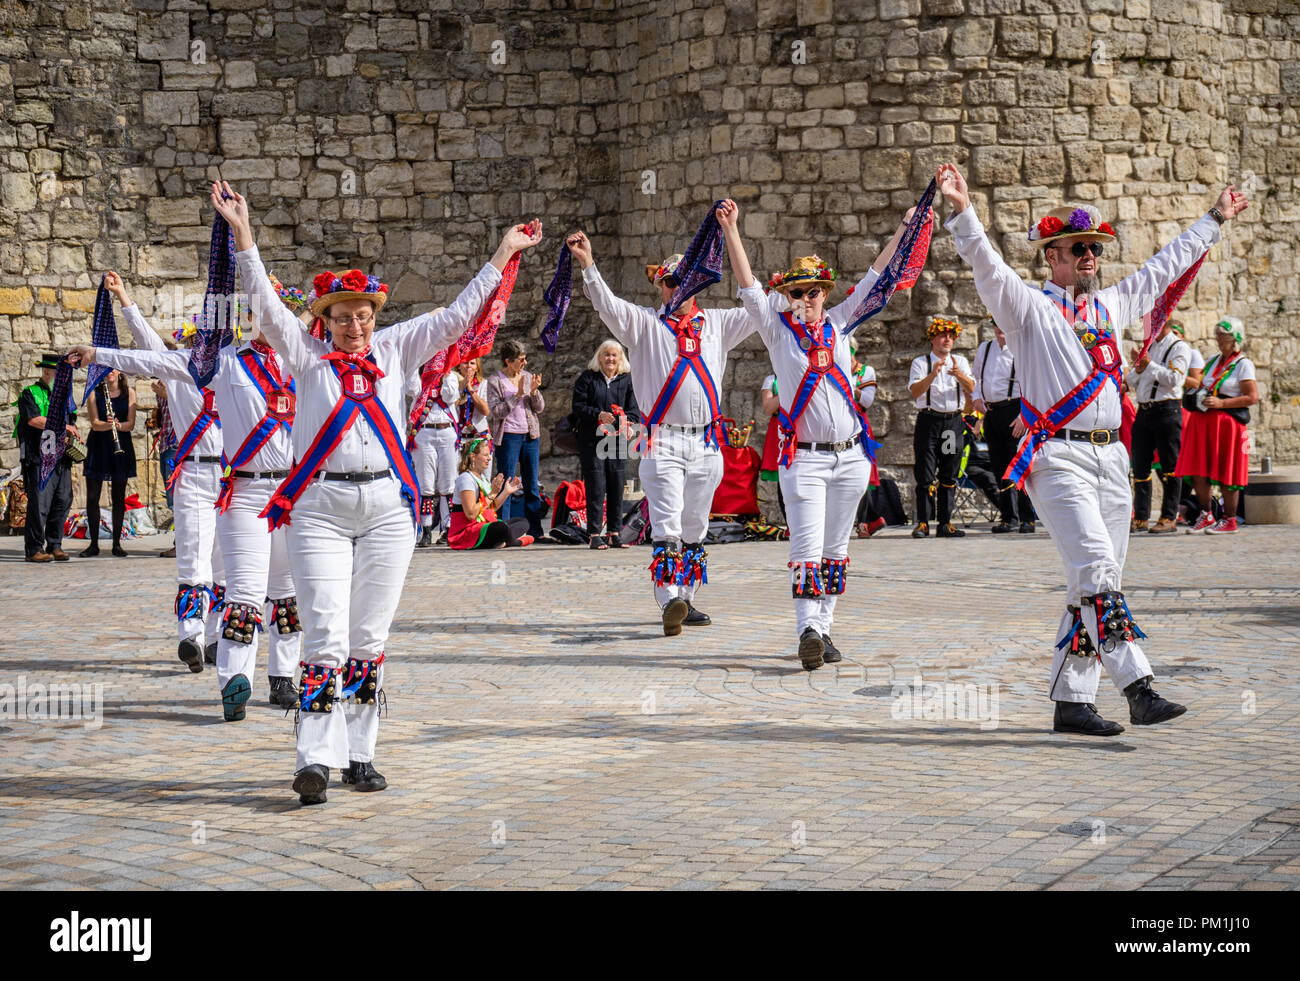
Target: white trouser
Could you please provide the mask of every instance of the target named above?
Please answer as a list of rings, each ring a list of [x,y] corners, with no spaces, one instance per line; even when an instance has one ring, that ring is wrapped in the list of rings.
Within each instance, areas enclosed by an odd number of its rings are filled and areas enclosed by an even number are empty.
[[[662,425],[656,431],[650,448],[639,464],[639,476],[646,496],[653,540],[676,539],[685,544],[703,543],[707,534],[709,517],[714,494],[722,478],[723,464],[719,448],[705,445],[702,433],[689,434]],[[689,602],[694,598],[695,585],[654,586],[655,598],[662,609],[672,598],[681,598]]]
[[[790,535],[790,561],[793,582],[796,564],[811,563],[820,565],[823,559],[842,559],[846,557],[858,505],[868,485],[871,466],[859,445],[838,452],[798,450],[790,466],[778,471]],[[830,633],[837,596],[824,594],[818,598],[795,598],[796,636],[810,626],[823,635]]]
[[[402,502],[399,481],[390,477],[364,484],[318,480],[309,485],[293,508],[288,531],[289,564],[297,590],[300,618],[304,626],[302,662],[344,669],[349,657],[372,661],[383,653],[414,547],[415,533],[410,509]],[[373,761],[379,721],[377,704],[360,705],[339,699],[330,713],[300,713],[297,743],[297,769],[313,764],[342,769],[352,761]],[[336,694],[342,695],[342,676],[336,682]],[[382,688],[383,665],[377,678]]]
[[[177,580],[179,584],[212,586],[224,582],[224,572],[216,528],[215,504],[220,488],[220,468],[219,464],[188,461],[183,465],[173,491]],[[178,620],[178,640],[194,637],[204,631],[204,621],[198,619]],[[206,640],[210,643],[216,639],[216,617],[207,616]]]
[[[274,619],[274,604],[267,601],[285,599],[296,595],[288,563],[286,527],[268,533],[268,519],[259,516],[279,484],[280,480],[239,478],[235,481],[230,507],[217,518],[217,530],[226,571],[226,603],[248,604],[263,611],[263,628],[268,637],[270,650],[268,673],[272,676],[293,677],[299,660],[302,633],[280,634]],[[236,674],[243,674],[251,685],[254,680],[258,642],[256,633],[251,643],[243,644],[222,635],[218,639],[217,668],[219,689],[223,689]]]
[[[458,459],[455,428],[431,429],[424,426],[415,435],[415,450],[412,455],[414,468],[422,495],[443,497],[453,493],[457,474]],[[439,507],[439,527],[446,527],[449,521],[444,501]],[[427,527],[434,525],[434,515],[427,514],[422,517],[422,526]]]
[[[1129,456],[1121,442],[1102,446],[1055,439],[1046,441],[1034,457],[1034,464],[1026,484],[1033,506],[1047,528],[1064,562],[1067,578],[1066,603],[1079,606],[1084,596],[1120,589],[1128,542],[1132,497],[1128,478]],[[1137,643],[1121,641],[1110,654],[1101,650],[1095,611],[1085,606],[1082,621],[1102,659],[1081,657],[1055,650],[1049,680],[1049,697],[1056,701],[1095,703],[1103,663],[1115,687],[1121,691],[1132,682],[1152,674],[1150,664]],[[1067,612],[1055,643],[1069,627],[1070,618]],[[1134,619],[1141,623],[1141,611],[1134,611]]]

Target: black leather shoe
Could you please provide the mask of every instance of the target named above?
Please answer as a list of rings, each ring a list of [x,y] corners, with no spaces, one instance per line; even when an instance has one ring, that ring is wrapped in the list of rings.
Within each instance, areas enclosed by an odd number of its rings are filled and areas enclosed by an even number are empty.
[[[828,634],[820,634],[824,647],[823,656],[824,663],[834,663],[842,661],[843,659],[841,654],[832,642]]]
[[[289,709],[295,708],[298,704],[298,693],[291,678],[284,676],[269,676],[270,689],[269,702],[273,706]]]
[[[946,523],[939,526],[935,537],[946,538],[958,538],[965,537],[965,532],[951,523]]]
[[[178,643],[178,658],[188,666],[192,673],[199,673],[203,671],[204,653],[203,648],[196,638],[186,638]]]
[[[218,646],[217,642],[213,642],[206,645],[204,649],[204,663],[215,665],[217,662],[217,652]]]
[[[1186,707],[1164,699],[1150,687],[1150,675],[1133,683],[1124,689],[1124,693],[1129,702],[1131,723],[1135,725],[1154,725],[1180,716],[1186,712]]]
[[[711,618],[706,614],[693,607],[693,605],[688,601],[688,614],[684,621],[684,625],[693,626],[711,625]]]
[[[224,720],[229,722],[244,720],[246,713],[245,706],[251,696],[251,686],[247,677],[242,674],[235,674],[222,690],[222,700]]]
[[[387,782],[383,775],[376,771],[371,762],[361,762],[353,761],[348,768],[341,771],[342,783],[355,785],[357,792],[372,792],[381,791],[387,788]]]
[[[1031,521],[1025,521],[1020,524],[1019,533],[1024,534],[1031,534],[1035,533],[1035,523]]]
[[[1054,727],[1055,732],[1075,733],[1098,736],[1113,736],[1124,732],[1124,727],[1117,723],[1106,720],[1098,714],[1093,703],[1059,702],[1055,702]]]
[[[918,539],[928,537],[930,533],[928,523],[922,522],[917,524],[911,534],[911,538]]]
[[[811,671],[821,667],[825,661],[825,645],[820,634],[813,627],[807,627],[801,634],[799,642],[799,657],[805,670]]]
[[[100,550],[97,542],[93,542],[79,553],[80,557],[94,557],[100,555]]]
[[[424,548],[431,547],[433,543],[433,531],[432,526],[426,526],[423,530],[422,534],[416,545],[417,548]]]
[[[995,534],[1003,534],[1012,532],[1014,530],[1011,524],[1005,521],[1000,521],[991,528],[991,532]]]
[[[300,802],[305,805],[325,803],[327,799],[326,792],[329,776],[329,768],[319,764],[311,764],[299,771],[295,776],[293,790],[299,794]]]
[[[689,617],[690,607],[688,603],[680,598],[673,598],[665,606],[662,611],[662,622],[665,636],[676,636],[680,634],[683,622]]]

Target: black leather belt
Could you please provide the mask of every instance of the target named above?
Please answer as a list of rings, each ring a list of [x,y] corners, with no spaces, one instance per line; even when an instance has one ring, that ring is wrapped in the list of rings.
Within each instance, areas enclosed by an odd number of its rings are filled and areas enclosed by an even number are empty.
[[[391,468],[382,471],[370,472],[326,472],[322,475],[326,481],[341,481],[357,483],[369,482],[391,476],[392,472]]]
[[[453,424],[451,423],[426,423],[423,428],[430,429],[445,429],[452,428]]]
[[[1139,410],[1160,406],[1164,406],[1173,403],[1177,403],[1181,405],[1181,398],[1176,396],[1166,399],[1139,403]]]
[[[660,423],[661,427],[675,430],[687,434],[695,434],[702,433],[711,428],[711,424],[699,425],[688,425],[665,423]]]
[[[1050,437],[1056,439],[1063,439],[1090,443],[1094,445],[1107,445],[1120,441],[1120,430],[1093,430],[1089,431],[1069,430],[1059,430]]]
[[[176,464],[191,462],[202,463],[221,463],[221,456],[201,456],[195,457],[191,456],[187,456]]]
[[[237,478],[258,479],[285,479],[289,474],[289,470],[277,470],[261,472],[253,472],[238,470],[234,470],[231,475]]]
[[[918,414],[931,416],[946,420],[950,420],[956,418],[960,415],[960,411],[944,412],[940,412],[936,410],[928,409],[921,409]]]
[[[1021,402],[1019,398],[1012,398],[998,401],[986,402],[986,406],[990,409]]]
[[[861,433],[849,439],[832,443],[796,442],[796,449],[830,452],[840,452],[859,444],[861,440]]]

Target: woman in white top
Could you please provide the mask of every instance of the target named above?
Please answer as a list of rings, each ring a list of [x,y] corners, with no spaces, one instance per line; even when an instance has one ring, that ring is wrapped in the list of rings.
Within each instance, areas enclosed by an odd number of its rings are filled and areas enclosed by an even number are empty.
[[[1215,338],[1220,351],[1206,363],[1202,380],[1195,394],[1197,410],[1190,412],[1185,427],[1175,476],[1191,478],[1202,512],[1191,531],[1213,534],[1235,533],[1238,529],[1236,514],[1239,493],[1248,483],[1249,453],[1248,423],[1249,407],[1259,401],[1255,365],[1240,353],[1244,339],[1244,324],[1235,318],[1226,317],[1217,324]],[[1223,517],[1215,522],[1209,506],[1212,483],[1220,484],[1224,509]]]

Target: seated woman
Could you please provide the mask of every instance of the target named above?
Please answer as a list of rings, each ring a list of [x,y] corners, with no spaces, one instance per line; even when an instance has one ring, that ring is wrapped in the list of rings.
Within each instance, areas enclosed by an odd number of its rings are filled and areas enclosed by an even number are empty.
[[[491,441],[481,436],[466,439],[463,445],[451,514],[448,542],[452,549],[496,548],[511,546],[529,546],[535,539],[527,534],[528,520],[524,518],[502,520],[497,518],[497,508],[522,488],[519,477],[511,477],[508,481],[499,472],[489,485],[485,475],[492,458]]]

